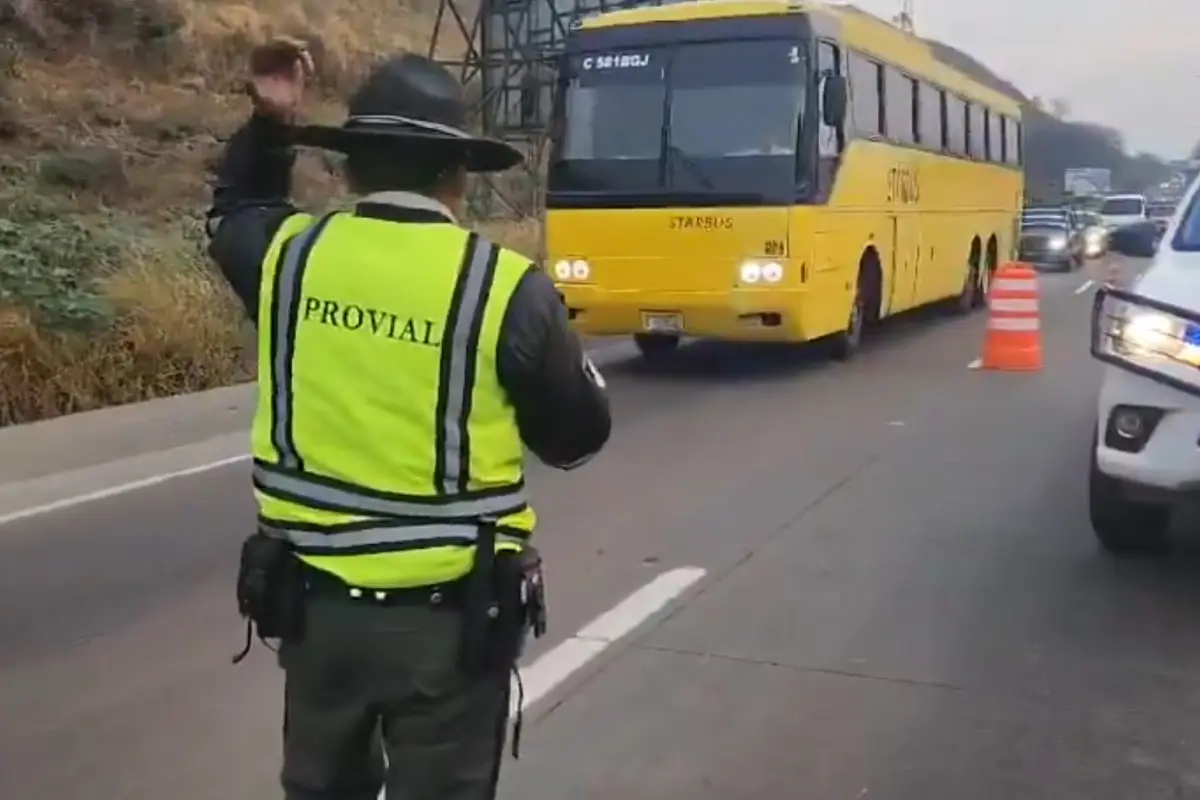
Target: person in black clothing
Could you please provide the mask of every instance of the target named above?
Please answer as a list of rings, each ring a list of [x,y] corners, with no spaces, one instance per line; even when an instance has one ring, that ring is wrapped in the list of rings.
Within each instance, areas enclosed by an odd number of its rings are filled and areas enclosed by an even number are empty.
[[[325,578],[321,585],[335,584],[336,602],[310,595],[303,637],[297,644],[284,639],[279,658],[287,676],[282,783],[289,800],[373,800],[383,786],[404,800],[484,800],[495,797],[508,705],[508,676],[478,678],[458,659],[456,642],[468,625],[427,604],[442,602],[426,590],[422,608],[391,606],[380,598],[397,592],[363,590]],[[251,61],[252,117],[230,138],[219,165],[208,223],[209,253],[250,316],[263,329],[271,322],[258,319],[265,260],[284,224],[299,212],[289,198],[296,144],[336,147],[348,140],[358,144],[345,148],[348,183],[359,199],[350,213],[407,225],[455,223],[461,211],[467,170],[482,168],[469,160],[483,151],[491,165],[517,163],[520,155],[502,143],[473,139],[460,128],[465,113],[458,84],[446,69],[412,54],[387,61],[368,78],[350,102],[350,120],[340,129],[299,127],[296,123],[312,61],[300,42],[277,41],[256,50]],[[545,272],[531,264],[513,292],[501,323],[495,362],[498,381],[512,404],[521,439],[542,462],[559,469],[573,469],[599,452],[610,437],[611,421],[603,380],[570,327],[561,297]],[[439,269],[439,264],[415,263],[396,251],[395,270]],[[353,123],[378,127],[377,135],[358,136]],[[469,138],[474,149],[460,147]]]

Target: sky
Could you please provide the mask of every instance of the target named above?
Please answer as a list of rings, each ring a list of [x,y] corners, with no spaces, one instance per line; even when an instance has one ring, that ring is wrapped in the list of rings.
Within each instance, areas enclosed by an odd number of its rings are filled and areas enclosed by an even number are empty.
[[[1130,151],[1147,151],[1166,158],[1183,158],[1200,138],[1200,0],[927,0],[914,0],[916,32],[966,51],[1031,96],[1063,99],[1069,105],[1071,118],[1100,123],[1120,130]],[[891,18],[901,9],[901,0],[854,0],[854,4],[880,16]]]

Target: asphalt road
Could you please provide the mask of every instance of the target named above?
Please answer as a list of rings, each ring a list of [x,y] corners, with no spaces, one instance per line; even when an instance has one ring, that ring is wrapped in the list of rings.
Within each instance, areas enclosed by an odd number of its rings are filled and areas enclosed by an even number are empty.
[[[503,800],[877,798],[1156,800],[1200,795],[1200,571],[1193,551],[1159,562],[1115,563],[1098,553],[1086,522],[1085,477],[1098,371],[1086,356],[1088,275],[1051,275],[1042,281],[1046,370],[1029,376],[967,370],[978,349],[984,316],[950,320],[932,314],[890,325],[858,360],[839,366],[809,353],[696,345],[657,371],[629,362],[607,368],[619,426],[608,452],[577,474],[535,471],[530,480],[543,522],[539,542],[549,561],[553,634],[530,655],[536,656],[667,569],[697,566],[707,575],[677,601],[566,681],[534,707],[521,761],[505,765]],[[0,526],[0,798],[7,800],[246,800],[276,796],[281,679],[265,650],[238,668],[228,663],[240,640],[230,584],[240,539],[252,520],[245,467],[236,465]]]

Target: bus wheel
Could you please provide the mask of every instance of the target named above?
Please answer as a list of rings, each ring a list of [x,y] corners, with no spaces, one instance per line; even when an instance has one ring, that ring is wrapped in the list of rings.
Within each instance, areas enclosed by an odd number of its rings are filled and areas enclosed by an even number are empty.
[[[988,241],[986,259],[984,265],[984,269],[979,272],[974,307],[979,308],[986,307],[991,284],[999,265],[999,249],[997,237],[993,236]]]
[[[856,288],[848,322],[845,330],[833,335],[830,339],[830,346],[832,357],[839,361],[846,361],[852,358],[860,349],[866,324],[866,295],[863,278],[860,274]]]
[[[980,306],[985,294],[982,271],[977,264],[971,264],[969,268],[960,293],[955,304],[955,312],[962,314],[967,314]]]
[[[955,304],[955,311],[960,314],[967,314],[979,307],[981,299],[985,292],[983,284],[984,282],[980,244],[977,238],[972,244],[968,261],[968,267],[960,293]]]
[[[651,362],[660,361],[675,351],[680,343],[679,335],[657,334],[635,334],[633,338],[638,350],[646,361]]]

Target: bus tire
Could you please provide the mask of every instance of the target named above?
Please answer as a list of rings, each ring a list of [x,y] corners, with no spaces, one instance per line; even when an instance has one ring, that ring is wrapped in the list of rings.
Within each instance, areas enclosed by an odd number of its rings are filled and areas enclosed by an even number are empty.
[[[977,293],[975,299],[975,308],[984,308],[987,304],[987,298],[992,281],[999,266],[999,248],[997,236],[992,236],[989,240],[987,247],[987,252],[984,264],[984,268],[980,273]]]
[[[829,341],[831,356],[838,361],[847,361],[854,357],[860,349],[866,327],[869,321],[869,299],[872,294],[872,279],[871,260],[866,260],[860,268],[856,283],[854,296],[845,330],[833,335]]]
[[[960,314],[968,314],[982,305],[982,299],[985,293],[980,243],[978,239],[973,241],[968,262],[968,266],[961,290],[955,304],[955,311]]]
[[[661,334],[648,334],[640,333],[633,336],[634,342],[644,360],[652,363],[661,361],[678,349],[681,340],[679,335]]]

